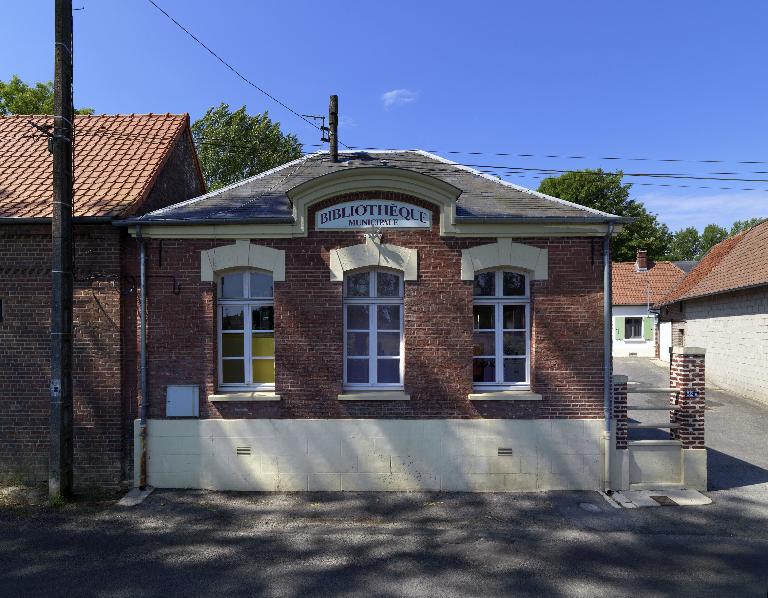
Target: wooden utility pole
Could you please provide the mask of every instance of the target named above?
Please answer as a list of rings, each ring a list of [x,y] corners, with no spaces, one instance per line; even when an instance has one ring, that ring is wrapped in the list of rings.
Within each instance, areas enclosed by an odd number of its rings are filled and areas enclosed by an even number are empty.
[[[72,375],[73,238],[72,218],[73,176],[73,128],[72,73],[72,0],[55,0],[54,130],[52,141],[53,165],[52,261],[51,373],[50,390],[50,435],[49,496],[66,496],[72,493],[73,479],[73,408]]]
[[[338,95],[330,95],[329,112],[329,148],[330,158],[333,163],[338,161]]]

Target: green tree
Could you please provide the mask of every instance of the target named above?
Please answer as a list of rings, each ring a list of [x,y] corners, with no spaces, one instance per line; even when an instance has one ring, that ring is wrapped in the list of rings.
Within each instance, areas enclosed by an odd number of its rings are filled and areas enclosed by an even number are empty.
[[[27,84],[14,74],[7,83],[0,80],[0,115],[17,114],[25,115],[40,114],[52,114],[54,97],[53,85],[51,81],[44,83],[38,82],[33,87]],[[76,114],[91,114],[95,111],[91,108],[76,109]]]
[[[233,112],[226,103],[222,103],[217,107],[210,108],[203,117],[192,124],[192,131],[205,180],[209,190],[214,190],[278,166],[302,156],[302,146],[295,135],[282,133],[278,122],[273,122],[266,112],[252,116],[247,113],[245,106]]]
[[[701,235],[699,253],[698,259],[700,259],[715,245],[726,239],[729,235],[726,229],[716,224],[709,224],[704,229]]]
[[[675,261],[693,261],[699,259],[701,244],[701,239],[698,230],[694,227],[688,227],[677,231],[672,236],[668,259]]]
[[[766,220],[765,218],[753,218],[745,220],[738,220],[733,223],[730,230],[729,236],[734,236],[739,233],[749,229]]]
[[[613,239],[612,248],[614,261],[635,261],[637,249],[647,249],[649,259],[660,259],[667,254],[671,238],[671,233],[666,225],[658,221],[657,215],[647,211],[643,203],[630,198],[631,184],[622,184],[622,173],[606,173],[601,169],[570,172],[560,176],[543,179],[537,191],[565,200],[620,216],[636,218],[636,221],[628,225]]]

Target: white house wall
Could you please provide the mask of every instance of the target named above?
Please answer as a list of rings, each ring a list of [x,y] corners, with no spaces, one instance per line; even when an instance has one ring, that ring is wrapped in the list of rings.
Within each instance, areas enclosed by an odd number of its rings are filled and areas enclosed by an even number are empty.
[[[424,420],[360,419],[324,420],[294,419],[200,420],[150,420],[148,422],[148,482],[153,486],[163,488],[199,488],[221,490],[284,491],[524,491],[566,489],[594,489],[601,486],[602,470],[601,435],[603,420]],[[139,448],[138,421],[135,427],[135,447]]]
[[[706,374],[708,381],[724,389],[768,404],[768,288],[764,287],[754,290],[723,294],[685,302],[685,331],[686,345],[706,347]]]
[[[616,317],[643,317],[656,316],[649,312],[647,305],[628,306],[624,305],[616,305],[612,307],[612,322],[613,348],[612,355],[616,357],[627,356],[631,354],[635,354],[639,357],[655,357],[655,336],[657,332],[656,320],[654,320],[653,335],[650,340],[620,340],[616,338]]]

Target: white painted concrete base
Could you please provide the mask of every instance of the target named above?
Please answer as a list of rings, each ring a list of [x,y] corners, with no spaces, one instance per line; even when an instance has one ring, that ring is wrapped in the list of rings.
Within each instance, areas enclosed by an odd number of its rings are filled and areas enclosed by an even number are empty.
[[[655,441],[655,443],[635,444],[624,450],[616,450],[612,451],[611,474],[611,489],[616,490],[667,489],[675,488],[707,491],[707,454],[705,449],[682,449],[679,444],[673,441]]]
[[[601,488],[602,458],[600,441],[603,420],[394,420],[370,419],[328,420],[282,419],[212,420],[149,420],[148,425],[148,480],[156,488],[199,488],[221,490],[274,491],[470,491],[477,492]],[[135,427],[138,448],[138,422]]]

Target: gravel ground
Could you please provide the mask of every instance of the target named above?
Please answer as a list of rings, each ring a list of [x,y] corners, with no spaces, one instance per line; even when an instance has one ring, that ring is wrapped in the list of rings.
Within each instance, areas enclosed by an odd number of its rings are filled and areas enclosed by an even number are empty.
[[[722,491],[713,506],[691,508],[614,509],[595,492],[559,492],[528,494],[423,494],[375,493],[275,494],[163,491],[152,494],[142,505],[130,509],[83,505],[21,513],[0,509],[0,593],[4,596],[293,596],[317,595],[426,596],[489,596],[512,595],[571,596],[765,596],[768,585],[768,502],[763,494],[746,495]]]

